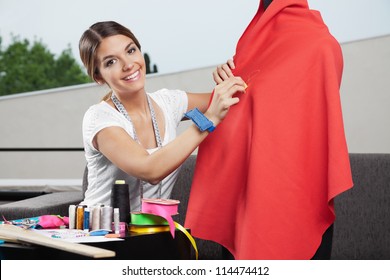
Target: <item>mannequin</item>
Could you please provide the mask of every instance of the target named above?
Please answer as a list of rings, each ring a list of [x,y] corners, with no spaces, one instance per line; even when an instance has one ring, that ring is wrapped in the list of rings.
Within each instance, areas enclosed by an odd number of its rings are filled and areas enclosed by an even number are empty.
[[[266,10],[270,4],[271,4],[272,0],[264,0],[263,2],[264,10]]]
[[[234,259],[268,259],[289,260],[328,259],[330,254],[333,224],[335,217],[333,200],[339,194],[351,188],[353,184],[342,118],[339,87],[341,81],[343,61],[340,45],[330,33],[318,12],[310,9],[306,0],[273,1],[272,8],[264,12],[265,7],[269,7],[270,1],[261,0],[258,11],[238,41],[234,58],[235,67],[232,74],[243,78],[248,86],[245,94],[240,95],[240,105],[230,109],[226,120],[199,147],[186,218],[185,226],[190,228],[193,236],[221,244],[232,254]]]

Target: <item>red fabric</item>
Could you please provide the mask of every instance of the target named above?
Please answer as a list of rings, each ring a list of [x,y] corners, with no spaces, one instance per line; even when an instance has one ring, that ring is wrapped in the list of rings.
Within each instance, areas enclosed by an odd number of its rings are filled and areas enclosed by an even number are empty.
[[[258,11],[238,42],[234,59],[236,67],[234,72],[249,84],[245,94],[239,93],[240,103],[231,108],[225,120],[207,138],[199,148],[185,226],[191,228],[193,236],[214,241],[226,246],[237,259],[311,259],[321,242],[322,235],[335,219],[333,198],[353,186],[347,147],[345,139],[339,91],[343,65],[342,53],[339,44],[330,34],[319,13],[309,9],[306,0],[274,0],[264,13],[261,2]]]

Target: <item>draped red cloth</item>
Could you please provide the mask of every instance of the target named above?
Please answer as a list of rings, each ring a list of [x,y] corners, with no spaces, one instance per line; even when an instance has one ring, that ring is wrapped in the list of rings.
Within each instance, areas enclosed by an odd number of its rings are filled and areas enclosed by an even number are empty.
[[[334,197],[353,186],[347,147],[345,138],[339,90],[342,75],[343,61],[340,45],[331,35],[322,20],[319,12],[310,10],[306,0],[275,0],[264,13],[261,1],[257,13],[239,40],[234,58],[236,67],[234,74],[243,78],[248,85],[246,93],[237,93],[241,101],[231,108],[225,120],[207,138],[199,148],[185,226],[190,228],[193,236],[217,242],[229,249],[236,259],[311,259],[320,245],[323,233],[335,220],[333,201]]]

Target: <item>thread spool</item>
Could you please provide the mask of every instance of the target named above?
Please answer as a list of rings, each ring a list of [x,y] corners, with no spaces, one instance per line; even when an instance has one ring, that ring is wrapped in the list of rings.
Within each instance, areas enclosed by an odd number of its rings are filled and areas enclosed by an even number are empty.
[[[75,229],[76,227],[76,205],[69,205],[69,229]]]
[[[115,235],[119,235],[119,237],[124,237],[126,236],[127,228],[127,224],[123,222],[119,222],[117,226],[114,220],[114,223],[112,225],[112,231],[113,231]],[[115,217],[115,213],[114,216]],[[113,219],[115,220],[115,218]]]
[[[94,207],[92,206],[93,207],[89,207],[90,212],[89,213],[89,223],[88,228],[91,229],[92,229],[92,227],[93,215],[92,217]]]
[[[86,233],[87,232],[89,231],[90,217],[90,210],[87,206],[84,210],[83,228],[83,229]]]
[[[111,195],[111,206],[114,208],[119,208],[119,221],[121,222],[130,223],[130,207],[129,192],[129,188],[128,184],[126,184],[124,180],[116,180],[114,185],[112,186]]]
[[[119,217],[119,208],[114,208],[114,221],[113,226],[114,224],[114,229],[113,229],[115,234],[119,234],[120,232],[120,226],[119,222],[120,224]]]
[[[83,205],[79,205],[78,207],[77,205],[76,220],[76,229],[83,230],[84,222],[84,207]]]
[[[105,206],[101,208],[100,223],[100,229],[111,231],[112,223],[112,219],[113,211],[111,206]]]
[[[96,230],[100,229],[100,224],[101,210],[102,206],[100,205],[98,206],[94,206],[92,209],[91,230]]]
[[[124,237],[126,236],[127,228],[128,225],[126,223],[122,222],[120,222],[119,225],[119,231],[120,237]]]

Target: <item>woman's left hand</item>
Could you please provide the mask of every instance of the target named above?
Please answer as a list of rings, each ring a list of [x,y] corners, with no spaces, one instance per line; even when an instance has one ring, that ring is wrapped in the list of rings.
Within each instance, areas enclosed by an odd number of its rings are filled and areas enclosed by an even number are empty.
[[[213,72],[213,78],[217,85],[221,83],[231,77],[235,77],[234,76],[232,72],[232,69],[235,69],[235,65],[232,59],[228,59],[226,63],[223,64],[218,66]]]

